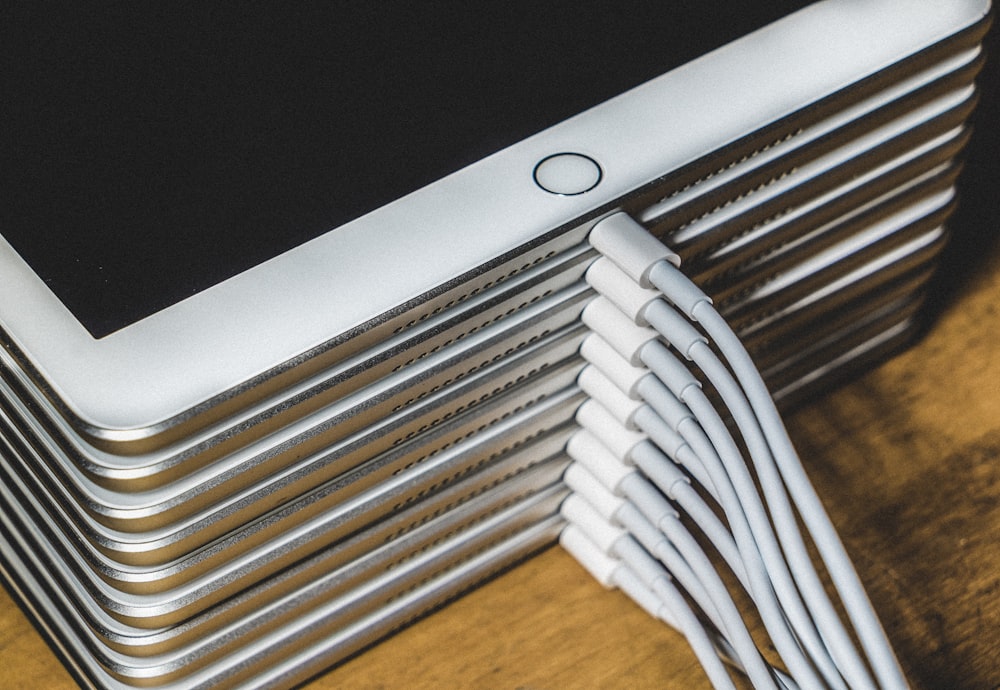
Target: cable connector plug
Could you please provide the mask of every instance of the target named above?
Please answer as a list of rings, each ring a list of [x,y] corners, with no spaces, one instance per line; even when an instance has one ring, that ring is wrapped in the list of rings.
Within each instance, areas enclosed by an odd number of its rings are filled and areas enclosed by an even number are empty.
[[[639,391],[642,380],[651,375],[649,368],[633,366],[627,361],[597,333],[591,333],[583,341],[579,352],[583,358],[603,373],[621,391],[634,400],[641,400],[642,396]]]
[[[619,521],[618,514],[625,504],[627,499],[618,497],[606,490],[602,484],[582,465],[578,462],[571,462],[564,473],[563,480],[574,493],[581,496],[610,523],[622,526]]]
[[[563,528],[559,538],[560,545],[567,551],[603,586],[608,589],[616,589],[615,572],[619,566],[619,562],[603,553],[583,532],[579,527],[570,524]]]
[[[581,389],[593,399],[597,401],[628,430],[638,431],[635,416],[645,404],[642,400],[634,400],[621,391],[617,386],[596,367],[592,364],[583,368],[577,378],[577,382]]]
[[[598,222],[592,229],[589,236],[589,241],[598,251],[607,256],[637,283],[644,288],[652,287],[649,277],[650,270],[658,263],[666,261],[676,266],[680,266],[680,257],[651,235],[646,229],[623,212],[618,212]]]
[[[712,300],[705,293],[674,265],[666,262],[660,262],[650,268],[648,275],[651,284],[661,291],[666,297],[671,302],[686,315],[690,318],[697,321],[696,311],[699,304],[712,305]]]
[[[616,458],[616,461],[628,465],[632,464],[631,457],[633,449],[640,444],[645,442],[649,439],[645,434],[629,430],[595,399],[591,399],[581,405],[577,412],[576,420],[586,431],[590,432],[600,445]]]
[[[697,344],[706,344],[709,340],[695,328],[693,324],[668,304],[660,291],[642,288],[605,256],[592,263],[586,274],[586,280],[599,294],[607,298],[628,318],[641,327],[652,327],[687,358],[691,359],[690,350]]]
[[[640,358],[679,401],[685,404],[689,403],[688,394],[695,392],[690,389],[701,389],[701,384],[684,364],[667,348],[659,341],[645,344],[639,354]]]
[[[585,280],[596,292],[606,297],[628,317],[640,326],[649,326],[643,315],[649,304],[662,298],[662,293],[657,290],[644,288],[634,281],[606,256],[602,256],[593,262],[585,274]]]
[[[602,516],[581,496],[574,494],[567,497],[560,506],[560,513],[567,521],[583,530],[588,537],[602,552],[611,557],[621,557],[616,552],[616,543],[627,534],[625,530],[613,524]]]
[[[655,330],[638,326],[605,297],[597,296],[585,307],[581,315],[583,322],[593,331],[599,334],[616,352],[633,366],[640,366],[642,362],[638,354],[649,341],[658,340],[660,336]]]
[[[603,586],[608,589],[620,589],[649,615],[666,623],[675,629],[679,629],[676,619],[654,592],[644,585],[634,573],[618,559],[606,555],[593,543],[580,527],[571,523],[564,527],[559,537],[560,545],[578,562]]]
[[[617,496],[623,497],[622,484],[627,477],[637,471],[633,468],[627,467],[616,458],[591,432],[585,428],[578,431],[569,439],[566,449],[567,454],[574,460],[578,462],[608,490]]]

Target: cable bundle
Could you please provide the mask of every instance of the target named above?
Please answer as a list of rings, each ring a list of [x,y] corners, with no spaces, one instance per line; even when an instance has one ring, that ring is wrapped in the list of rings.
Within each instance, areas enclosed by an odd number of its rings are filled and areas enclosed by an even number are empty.
[[[684,633],[716,688],[734,687],[723,660],[746,673],[755,688],[906,688],[906,681],[853,567],[798,458],[763,380],[737,337],[713,307],[710,299],[678,269],[679,258],[625,214],[620,212],[599,222],[591,232],[590,243],[604,255],[589,268],[586,279],[599,295],[584,309],[583,320],[592,330],[580,349],[588,364],[578,381],[591,398],[576,414],[581,430],[569,441],[568,452],[575,461],[564,477],[575,493],[563,505],[568,523],[560,541],[606,586],[621,588],[649,612]],[[722,577],[700,545],[706,538],[752,601],[787,671],[778,671],[763,659]],[[847,615],[841,620],[811,560],[799,527],[799,518],[814,543]],[[721,399],[722,410],[709,399],[692,369],[699,370]],[[689,532],[689,523],[704,535],[701,542]],[[739,437],[732,435],[726,419],[732,420]]]

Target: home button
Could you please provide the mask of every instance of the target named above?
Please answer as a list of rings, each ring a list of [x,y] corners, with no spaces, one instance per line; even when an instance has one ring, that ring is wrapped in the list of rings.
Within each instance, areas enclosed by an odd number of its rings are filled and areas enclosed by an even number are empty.
[[[535,167],[533,174],[536,184],[549,193],[565,196],[572,196],[585,193],[596,187],[601,181],[603,173],[598,163],[590,157],[577,153],[565,152],[548,156],[539,162]]]

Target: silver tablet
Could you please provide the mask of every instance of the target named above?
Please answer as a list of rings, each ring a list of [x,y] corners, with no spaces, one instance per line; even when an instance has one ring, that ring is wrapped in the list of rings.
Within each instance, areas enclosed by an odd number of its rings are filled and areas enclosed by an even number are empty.
[[[810,107],[819,110],[849,84],[877,86],[882,70],[918,67],[920,56],[980,22],[988,8],[984,0],[929,4],[910,0],[880,0],[866,3],[824,2],[807,8],[664,74],[669,67],[697,56],[705,46],[664,45],[663,34],[732,38],[789,12],[787,7],[762,9],[747,17],[706,10],[698,18],[645,5],[626,13],[610,2],[606,13],[558,5],[509,16],[458,5],[442,16],[399,13],[396,31],[361,16],[361,27],[300,12],[244,17],[206,44],[195,40],[199,18],[136,17],[116,24],[91,16],[61,17],[74,31],[46,18],[26,18],[4,49],[20,51],[4,81],[5,208],[0,240],[0,322],[4,343],[38,387],[80,432],[105,448],[155,447],[245,407],[346,355],[345,344],[384,325],[391,333],[443,297],[454,302],[472,276],[533,261],[538,245],[588,224],[646,185]],[[358,35],[384,52],[359,59],[350,50]],[[427,43],[445,47],[451,58],[431,65],[423,57]],[[264,25],[269,37],[250,52],[247,43]],[[623,70],[620,65],[635,61],[652,63]],[[60,60],[53,46],[76,58]]]

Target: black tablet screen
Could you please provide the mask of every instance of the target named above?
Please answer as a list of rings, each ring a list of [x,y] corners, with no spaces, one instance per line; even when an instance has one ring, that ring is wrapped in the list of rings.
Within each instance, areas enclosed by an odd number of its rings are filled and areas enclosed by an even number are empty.
[[[785,14],[802,3],[744,3],[726,13],[717,3],[453,3],[356,3],[348,12],[339,2],[308,10],[295,2],[273,10],[252,2],[231,13],[208,3],[120,4],[112,11],[81,3],[55,14],[34,3],[0,13],[0,231],[93,335],[99,338],[306,241]]]

